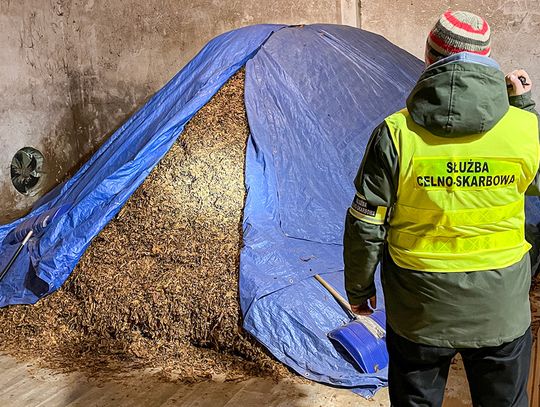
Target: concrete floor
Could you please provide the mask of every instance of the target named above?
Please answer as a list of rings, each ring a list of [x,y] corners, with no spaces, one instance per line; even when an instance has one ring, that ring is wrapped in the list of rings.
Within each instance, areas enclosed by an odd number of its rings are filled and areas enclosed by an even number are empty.
[[[0,405],[12,407],[103,407],[107,406],[122,407],[134,406],[157,407],[177,406],[194,407],[260,407],[264,406],[281,407],[360,407],[364,406],[381,407],[390,405],[386,388],[379,391],[373,399],[367,400],[360,397],[347,390],[333,388],[315,383],[305,384],[293,383],[289,381],[276,382],[267,379],[255,378],[240,382],[227,382],[223,383],[210,381],[194,384],[184,384],[163,382],[149,374],[141,373],[133,377],[117,378],[113,380],[90,380],[79,374],[55,374],[49,371],[36,368],[30,364],[19,363],[9,356],[0,356]],[[466,381],[460,363],[452,366],[444,407],[459,407],[470,406]]]

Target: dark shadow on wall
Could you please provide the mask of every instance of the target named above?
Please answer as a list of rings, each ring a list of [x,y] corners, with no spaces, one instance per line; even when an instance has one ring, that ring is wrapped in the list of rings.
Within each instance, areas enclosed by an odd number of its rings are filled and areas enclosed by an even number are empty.
[[[99,148],[105,141],[149,99],[149,89],[145,87],[130,91],[131,96],[126,100],[119,97],[99,99],[92,95],[93,87],[92,81],[97,80],[95,75],[91,81],[86,78],[90,76],[72,72],[70,76],[70,88],[75,97],[71,98],[72,103],[69,108],[54,127],[53,132],[42,139],[34,147],[41,151],[45,158],[43,172],[42,183],[35,195],[31,196],[25,196],[16,191],[10,179],[9,170],[3,172],[0,182],[0,224],[5,224],[27,214],[37,200],[59,184],[70,178]],[[141,100],[135,107],[130,101],[134,98]],[[95,118],[101,118],[98,123]],[[27,147],[22,145],[17,148]]]

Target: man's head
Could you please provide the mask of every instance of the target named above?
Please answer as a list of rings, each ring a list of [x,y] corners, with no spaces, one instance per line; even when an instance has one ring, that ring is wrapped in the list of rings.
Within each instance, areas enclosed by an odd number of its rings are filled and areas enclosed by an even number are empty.
[[[429,34],[427,40],[425,54],[425,58],[426,66],[430,65],[437,61],[450,55],[465,51],[485,56],[489,56],[491,52],[491,34],[489,25],[484,19],[472,13],[461,11],[446,11],[439,19]]]

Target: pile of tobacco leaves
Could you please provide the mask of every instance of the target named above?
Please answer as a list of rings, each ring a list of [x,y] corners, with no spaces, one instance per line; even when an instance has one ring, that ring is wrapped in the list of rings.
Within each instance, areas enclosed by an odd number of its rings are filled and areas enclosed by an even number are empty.
[[[171,379],[194,380],[213,378],[232,380],[253,376],[287,377],[292,374],[267,354],[257,342],[242,330],[238,288],[239,254],[242,242],[241,222],[245,197],[244,168],[246,141],[249,131],[243,97],[245,71],[239,71],[191,120],[175,144],[128,201],[120,212],[93,241],[69,279],[59,291],[31,306],[13,306],[0,310],[0,350],[25,360],[38,360],[42,366],[65,371],[81,370],[91,374],[127,371],[140,368],[152,368]],[[537,278],[531,291],[534,333],[540,326],[540,282]]]
[[[42,366],[64,371],[81,370],[89,373],[116,372],[149,367],[173,379],[196,380],[217,377],[226,381],[251,376],[270,376],[278,378],[291,375],[288,370],[269,356],[257,342],[242,330],[238,287],[239,257],[242,241],[241,223],[245,196],[244,169],[246,142],[249,131],[243,98],[244,70],[238,72],[188,124],[180,137],[118,214],[93,241],[69,279],[60,290],[32,306],[14,306],[0,310],[0,350],[22,359],[38,360]]]

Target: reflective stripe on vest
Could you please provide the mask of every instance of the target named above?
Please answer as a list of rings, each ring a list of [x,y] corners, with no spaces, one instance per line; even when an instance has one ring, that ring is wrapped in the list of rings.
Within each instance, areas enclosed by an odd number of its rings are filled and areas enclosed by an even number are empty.
[[[503,268],[518,262],[531,247],[525,239],[524,193],[538,171],[540,152],[537,115],[510,106],[509,112],[490,131],[481,134],[459,137],[441,137],[434,135],[415,123],[405,109],[385,119],[399,157],[399,181],[396,202],[389,222],[388,245],[390,254],[397,265],[403,268],[422,271],[445,272],[476,271]]]

